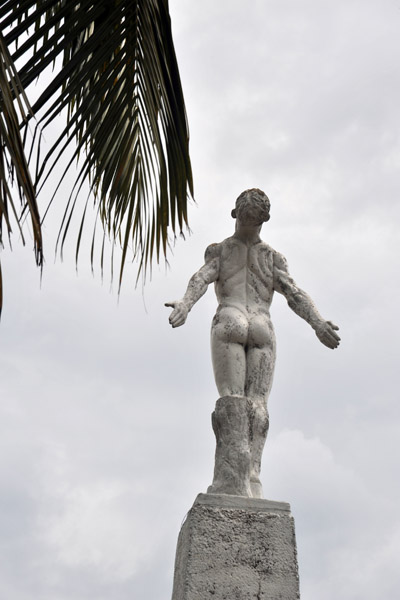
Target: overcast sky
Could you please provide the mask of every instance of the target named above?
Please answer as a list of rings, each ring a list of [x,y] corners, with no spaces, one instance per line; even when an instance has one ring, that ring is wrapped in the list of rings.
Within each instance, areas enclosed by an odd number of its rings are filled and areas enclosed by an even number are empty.
[[[271,220],[263,227],[262,238],[286,256],[294,280],[311,295],[323,316],[339,324],[342,343],[334,352],[321,345],[310,327],[290,310],[282,296],[274,299],[272,314],[277,336],[278,358],[270,401],[270,430],[264,455],[262,478],[266,498],[290,502],[296,526],[302,600],[397,600],[400,586],[399,449],[398,352],[400,128],[400,2],[396,0],[251,0],[247,2],[232,0],[169,0],[173,31],[189,118],[196,201],[190,208],[191,237],[178,241],[169,259],[170,268],[155,267],[151,283],[135,291],[135,265],[127,268],[120,300],[107,275],[102,285],[98,268],[93,279],[89,266],[90,231],[76,275],[72,237],[64,261],[55,262],[52,229],[61,219],[57,204],[48,218],[45,268],[41,285],[29,244],[23,249],[15,236],[13,252],[1,251],[6,298],[0,328],[0,597],[9,600],[165,600],[170,597],[177,537],[182,520],[199,492],[205,492],[212,479],[214,447],[210,418],[217,397],[209,351],[209,326],[216,304],[212,288],[194,307],[184,328],[171,330],[164,302],[182,297],[191,274],[201,266],[206,245],[232,235],[234,223],[229,214],[241,190],[260,186],[272,200]]]

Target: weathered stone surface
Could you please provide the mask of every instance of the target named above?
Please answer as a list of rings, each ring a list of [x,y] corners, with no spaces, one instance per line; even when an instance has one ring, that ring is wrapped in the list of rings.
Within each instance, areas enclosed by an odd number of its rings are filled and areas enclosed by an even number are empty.
[[[263,498],[262,487],[259,477],[261,465],[261,456],[269,425],[268,411],[262,406],[255,407],[255,403],[248,398],[235,396],[227,396],[217,400],[215,410],[212,415],[212,424],[216,439],[216,445],[214,475],[212,484],[208,489],[208,493],[229,494],[259,498]]]
[[[311,326],[322,343],[333,350],[338,346],[340,339],[336,331],[338,327],[321,316],[309,296],[298,287],[290,275],[285,258],[260,239],[261,226],[270,219],[270,203],[268,197],[260,190],[256,188],[244,191],[238,198],[231,216],[236,219],[235,231],[233,235],[219,243],[210,245],[205,252],[205,264],[191,277],[184,297],[180,300],[167,303],[173,310],[169,319],[173,328],[184,324],[191,309],[206,291],[209,284],[214,283],[218,302],[218,307],[211,326],[211,345],[213,366],[216,384],[221,398],[238,398],[237,411],[241,411],[242,399],[247,397],[252,415],[250,428],[235,426],[230,436],[246,436],[235,441],[229,439],[229,429],[225,428],[222,436],[225,441],[223,445],[229,451],[235,447],[237,452],[242,439],[243,452],[237,463],[238,473],[234,474],[230,468],[223,469],[216,465],[216,476],[210,490],[233,494],[245,494],[252,497],[263,497],[260,479],[261,457],[268,430],[267,402],[272,384],[275,360],[275,337],[269,311],[275,290],[284,295],[291,309]],[[246,461],[247,447],[250,454],[250,483],[243,476],[243,465]],[[216,408],[215,419],[219,429],[222,422]],[[224,407],[226,414],[233,413],[235,405]],[[217,432],[217,456],[223,456],[218,450],[219,438]]]
[[[218,399],[212,418],[212,422],[217,444],[216,446],[215,463],[213,483],[208,489],[208,493],[223,494],[231,494],[241,496],[252,496],[250,481],[251,458],[249,434],[250,429],[248,400],[243,398],[228,397]]]
[[[289,504],[259,499],[245,498],[228,495],[200,494],[189,512],[179,535],[175,567],[174,586],[172,600],[296,600],[300,598],[294,526]]]

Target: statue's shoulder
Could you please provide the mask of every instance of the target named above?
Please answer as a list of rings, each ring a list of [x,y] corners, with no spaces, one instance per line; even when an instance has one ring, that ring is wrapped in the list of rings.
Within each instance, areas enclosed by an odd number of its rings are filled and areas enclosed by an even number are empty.
[[[271,254],[275,254],[275,250],[268,244],[264,241],[262,239],[258,245],[259,249],[263,252],[267,252]]]
[[[234,236],[231,236],[218,243],[214,243],[208,246],[205,253],[205,258],[206,262],[215,258],[219,258],[222,255],[230,254],[233,248],[238,246],[239,242]]]
[[[271,246],[262,240],[258,245],[259,251],[263,253],[264,254],[266,254],[272,259],[278,254]]]
[[[281,253],[277,251],[265,242],[263,240],[260,245],[260,252],[265,253],[272,262],[274,267],[280,269],[287,269],[287,262],[285,257]]]
[[[282,270],[287,270],[288,266],[287,261],[283,254],[277,251],[273,250],[273,255],[274,265],[277,269]]]
[[[219,243],[213,243],[209,245],[206,249],[205,254],[205,261],[208,262],[214,259],[219,257],[221,252],[221,247],[223,243],[223,242]]]

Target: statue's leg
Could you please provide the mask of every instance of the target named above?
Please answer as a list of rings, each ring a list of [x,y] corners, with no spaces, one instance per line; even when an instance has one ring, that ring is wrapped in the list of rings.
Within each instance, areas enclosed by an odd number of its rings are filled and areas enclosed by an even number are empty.
[[[211,332],[211,340],[212,360],[216,385],[219,393],[221,397],[230,396],[244,396],[246,377],[246,356],[244,347],[247,342],[248,334],[248,322],[244,315],[238,310],[232,307],[226,307],[218,311],[213,320]]]
[[[212,485],[207,489],[208,493],[244,496],[252,496],[250,477],[251,455],[250,451],[249,434],[250,429],[249,420],[250,412],[247,398],[235,396],[227,396],[217,399],[215,410],[212,416],[212,423],[216,439],[215,465]]]
[[[248,398],[249,408],[249,438],[250,460],[250,486],[253,497],[263,498],[263,492],[260,477],[262,455],[269,427],[269,417],[266,402],[257,398]]]
[[[269,427],[269,419],[267,407],[267,401],[272,385],[275,360],[275,336],[269,320],[260,317],[250,323],[249,334],[249,345],[246,356],[247,365],[245,391],[250,404],[250,451],[251,455],[250,482],[253,497],[263,497],[260,475],[262,454]]]
[[[249,406],[245,396],[246,358],[244,346],[247,342],[248,326],[247,320],[239,310],[232,308],[224,308],[219,311],[212,322],[211,341],[213,365],[216,383],[220,396],[216,404],[215,410],[212,416],[212,423],[216,438],[216,447],[213,483],[208,489],[208,493],[251,496],[250,479]]]

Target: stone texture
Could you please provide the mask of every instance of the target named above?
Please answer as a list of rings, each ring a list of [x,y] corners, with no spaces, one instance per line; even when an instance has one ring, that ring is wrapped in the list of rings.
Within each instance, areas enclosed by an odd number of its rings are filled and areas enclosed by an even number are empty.
[[[209,246],[205,253],[205,264],[191,277],[184,298],[165,304],[173,308],[169,321],[174,328],[184,324],[191,309],[207,290],[209,284],[214,283],[218,306],[211,328],[211,344],[213,368],[217,388],[222,401],[216,408],[213,425],[217,438],[217,457],[222,457],[225,448],[227,463],[226,468],[219,461],[211,488],[212,492],[246,495],[250,497],[262,497],[260,478],[261,459],[268,429],[267,401],[272,385],[275,360],[275,336],[269,310],[275,292],[283,294],[292,310],[311,326],[322,343],[333,350],[338,346],[340,339],[336,331],[338,327],[321,316],[310,297],[295,282],[289,273],[285,258],[260,239],[261,226],[270,219],[270,203],[268,197],[259,189],[253,188],[244,192],[238,197],[232,216],[236,221],[234,234],[221,242]],[[250,427],[242,425],[233,415],[235,411],[244,415],[244,398],[248,400],[251,414]],[[235,426],[230,430],[224,425],[218,413],[224,413]],[[229,455],[236,452],[238,473],[233,473],[231,466],[235,464]],[[226,403],[224,398],[237,398],[237,405]],[[250,456],[249,477],[243,473],[247,470],[248,455]],[[237,440],[228,437],[239,436]]]
[[[250,478],[251,456],[249,438],[250,427],[248,402],[247,398],[233,398],[228,396],[218,400],[212,418],[213,429],[216,437],[216,446],[214,476],[212,485],[208,489],[208,493],[223,494],[231,494],[241,496],[252,496],[250,484]]]
[[[214,475],[212,484],[208,489],[208,493],[229,494],[259,498],[263,497],[261,482],[259,478],[260,473],[262,452],[266,437],[269,423],[268,412],[264,406],[255,407],[255,403],[246,397],[228,396],[217,400],[215,410],[212,415],[212,424],[216,439],[216,445]]]
[[[259,499],[245,498],[229,495],[200,494],[189,512],[179,535],[175,567],[174,586],[172,600],[295,600],[300,599],[294,525],[289,504]]]

